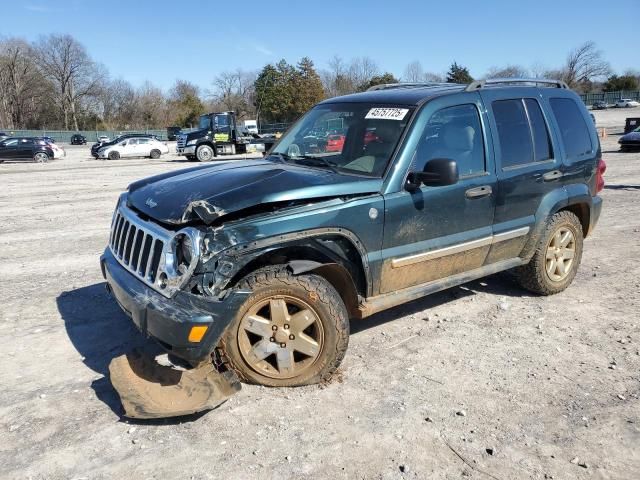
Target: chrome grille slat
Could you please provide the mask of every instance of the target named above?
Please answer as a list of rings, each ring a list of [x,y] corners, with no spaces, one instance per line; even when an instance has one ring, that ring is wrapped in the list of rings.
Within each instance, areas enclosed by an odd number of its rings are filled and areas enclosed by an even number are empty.
[[[152,266],[153,260],[153,254],[157,240],[156,238],[152,237],[152,242],[149,250],[147,264],[146,269],[144,273],[144,279],[149,279],[150,275],[150,270]]]
[[[158,275],[164,249],[168,244],[174,233],[159,226],[152,222],[142,219],[132,210],[122,203],[116,212],[109,238],[109,247],[116,260],[128,271],[150,287],[168,297],[168,292],[162,290],[154,284]]]

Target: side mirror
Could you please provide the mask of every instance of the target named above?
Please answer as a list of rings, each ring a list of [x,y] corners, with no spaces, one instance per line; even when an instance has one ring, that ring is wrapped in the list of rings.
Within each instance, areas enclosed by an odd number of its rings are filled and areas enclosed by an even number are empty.
[[[407,189],[411,190],[419,188],[423,184],[426,186],[444,186],[456,184],[459,179],[458,168],[455,160],[443,158],[435,158],[428,161],[422,172],[411,172],[408,177],[407,184]]]

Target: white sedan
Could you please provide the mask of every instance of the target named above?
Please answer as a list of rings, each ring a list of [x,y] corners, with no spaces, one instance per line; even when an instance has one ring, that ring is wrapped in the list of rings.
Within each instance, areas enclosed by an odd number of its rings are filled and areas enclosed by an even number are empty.
[[[153,159],[158,159],[161,155],[169,152],[167,145],[153,138],[138,138],[126,139],[114,145],[107,146],[103,147],[98,150],[98,158],[115,160],[120,158],[141,157],[149,157]]]
[[[636,107],[640,106],[640,103],[631,99],[621,99],[616,102],[615,107],[620,108],[627,108]]]

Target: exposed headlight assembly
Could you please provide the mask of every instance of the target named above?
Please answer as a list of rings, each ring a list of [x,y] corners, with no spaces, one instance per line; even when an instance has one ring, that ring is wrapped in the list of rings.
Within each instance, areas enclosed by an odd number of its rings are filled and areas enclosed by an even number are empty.
[[[163,290],[167,290],[169,294],[183,287],[191,277],[197,265],[200,258],[202,245],[202,234],[197,228],[189,227],[176,232],[175,234],[167,244],[158,270],[158,275],[156,281],[158,287]]]

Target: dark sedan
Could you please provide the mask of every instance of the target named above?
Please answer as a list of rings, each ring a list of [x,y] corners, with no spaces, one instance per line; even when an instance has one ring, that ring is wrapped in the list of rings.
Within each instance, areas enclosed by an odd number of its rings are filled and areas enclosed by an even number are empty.
[[[640,127],[637,128],[626,134],[621,137],[618,142],[620,145],[620,151],[628,151],[636,149],[640,149]]]
[[[15,137],[6,139],[0,142],[0,163],[9,160],[33,160],[40,163],[44,163],[54,158],[54,152],[44,139],[39,138],[29,137]]]
[[[73,134],[70,140],[70,144],[73,145],[83,145],[87,143],[86,137],[82,135],[78,134]]]
[[[601,110],[609,108],[609,105],[604,101],[597,101],[593,103],[592,108],[595,110]]]

